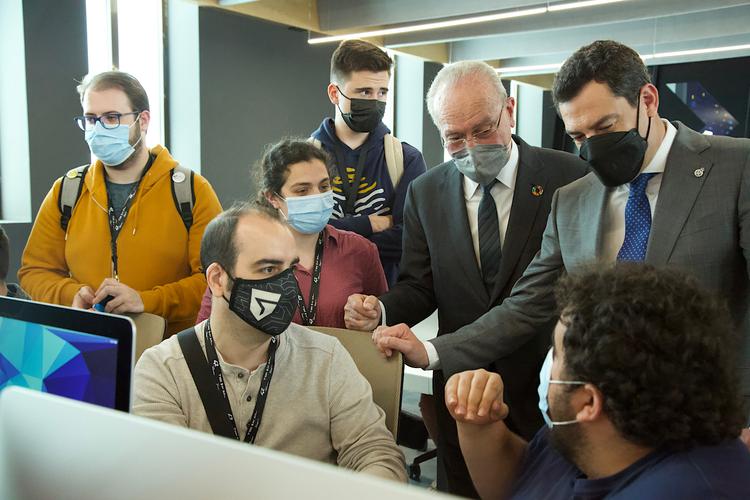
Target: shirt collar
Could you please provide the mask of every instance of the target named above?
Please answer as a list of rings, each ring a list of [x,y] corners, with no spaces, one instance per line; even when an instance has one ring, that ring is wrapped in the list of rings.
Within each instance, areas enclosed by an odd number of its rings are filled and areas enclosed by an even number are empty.
[[[519,160],[519,154],[518,147],[512,139],[510,142],[510,154],[508,160],[496,178],[497,180],[508,188],[514,190]],[[464,189],[465,199],[468,200],[474,196],[479,188],[479,184],[470,179],[466,176],[463,176],[464,182]]]
[[[677,130],[668,120],[662,119],[662,121],[666,127],[665,135],[659,147],[650,162],[642,171],[642,173],[663,173],[665,169],[668,155],[676,136]]]

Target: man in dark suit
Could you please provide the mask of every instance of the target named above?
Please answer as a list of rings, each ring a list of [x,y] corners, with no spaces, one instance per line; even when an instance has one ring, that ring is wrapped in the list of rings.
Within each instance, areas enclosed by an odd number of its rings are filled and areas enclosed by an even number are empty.
[[[662,120],[658,114],[659,96],[639,55],[631,49],[614,41],[597,41],[578,50],[565,62],[557,76],[552,94],[569,135],[577,142],[594,172],[556,192],[540,251],[514,287],[509,298],[472,323],[432,341],[432,356],[405,325],[379,330],[373,335],[380,349],[387,353],[394,349],[403,352],[409,364],[426,368],[437,362],[447,374],[480,367],[509,356],[535,336],[537,329],[556,314],[553,287],[561,273],[575,273],[591,260],[630,260],[682,269],[695,277],[700,284],[726,299],[742,340],[732,348],[738,354],[743,394],[747,402],[750,395],[750,335],[746,326],[750,293],[750,140],[703,135],[677,122]]]
[[[497,72],[485,63],[468,61],[447,66],[438,73],[427,95],[429,112],[440,131],[446,149],[454,159],[435,167],[413,182],[407,194],[404,216],[404,238],[399,280],[389,292],[378,298],[353,295],[344,310],[348,328],[372,331],[379,323],[415,325],[438,309],[440,337],[474,321],[504,299],[539,249],[553,194],[556,189],[584,175],[587,164],[570,154],[530,146],[511,132],[514,122],[514,99],[507,96]],[[542,424],[535,397],[539,369],[549,344],[553,321],[539,326],[531,337],[510,356],[482,365],[502,374],[506,384],[506,398],[515,401],[508,423],[520,435],[531,437]],[[446,473],[445,482],[439,476],[438,487],[459,495],[476,496],[459,448],[455,424],[443,402],[444,383],[448,375],[436,369],[433,380],[438,429],[438,457]]]

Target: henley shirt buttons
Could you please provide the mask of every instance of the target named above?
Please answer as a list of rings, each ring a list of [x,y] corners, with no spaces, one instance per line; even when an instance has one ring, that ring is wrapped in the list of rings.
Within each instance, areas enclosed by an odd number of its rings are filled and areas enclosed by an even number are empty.
[[[240,372],[239,374],[238,372],[238,378],[240,379],[244,378],[244,373]]]
[[[250,395],[248,395],[246,399],[246,401],[250,402],[252,400],[252,396]]]

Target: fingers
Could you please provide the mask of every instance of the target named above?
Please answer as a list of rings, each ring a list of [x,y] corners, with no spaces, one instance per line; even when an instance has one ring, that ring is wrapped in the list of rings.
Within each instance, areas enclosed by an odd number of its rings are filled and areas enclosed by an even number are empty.
[[[482,425],[501,420],[507,417],[509,409],[502,400],[503,386],[501,377],[497,374],[482,369],[454,374],[445,385],[445,397],[446,407],[456,421]]]
[[[94,298],[95,296],[92,289],[88,286],[82,286],[78,291],[74,297],[71,306],[75,308],[88,309],[92,307],[94,303]]]
[[[119,285],[120,284],[116,279],[112,278],[107,278],[105,279],[104,279],[95,293],[95,295],[99,296],[103,288],[107,286]]]
[[[366,331],[371,331],[377,326],[380,319],[380,312],[379,303],[375,297],[370,297],[360,294],[354,294],[349,297],[344,308],[344,320],[347,328],[352,329]],[[374,300],[377,306],[373,307],[372,302]]]
[[[409,366],[421,368],[427,368],[429,361],[424,345],[405,324],[401,324],[391,327],[378,327],[373,334],[373,339],[381,352],[386,353],[388,349],[398,351],[402,353],[406,362]]]
[[[109,284],[101,286],[94,297],[92,303],[97,304],[103,300],[108,296],[118,297],[122,292],[122,288],[118,282],[114,284]],[[109,306],[105,310],[110,311]]]

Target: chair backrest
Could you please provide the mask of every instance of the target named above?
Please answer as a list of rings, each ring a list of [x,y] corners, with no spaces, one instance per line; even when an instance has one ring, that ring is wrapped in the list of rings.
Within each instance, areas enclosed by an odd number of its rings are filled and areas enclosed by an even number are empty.
[[[167,327],[167,322],[163,317],[149,313],[141,313],[137,314],[129,315],[135,324],[136,329],[135,350],[135,357],[134,362],[138,360],[143,352],[150,347],[158,344],[163,340]]]
[[[369,334],[365,332],[326,327],[312,327],[313,330],[336,337],[347,350],[353,359],[360,372],[368,381],[372,388],[374,402],[385,412],[385,424],[397,439],[399,415],[401,406],[403,375],[403,361],[400,353],[395,352],[391,358],[386,359],[382,357],[373,343]]]

